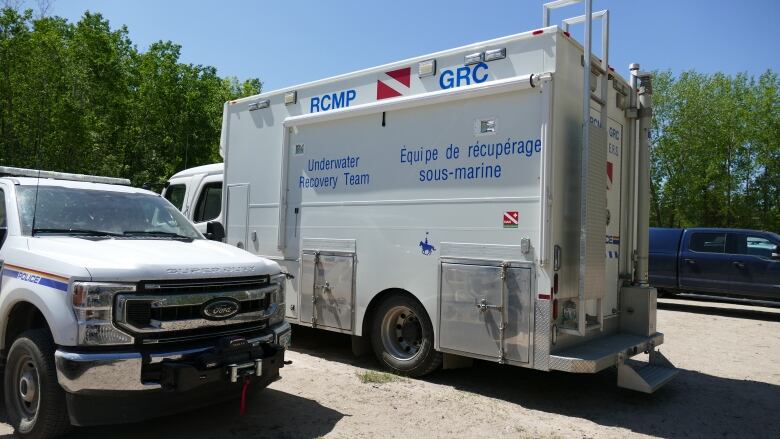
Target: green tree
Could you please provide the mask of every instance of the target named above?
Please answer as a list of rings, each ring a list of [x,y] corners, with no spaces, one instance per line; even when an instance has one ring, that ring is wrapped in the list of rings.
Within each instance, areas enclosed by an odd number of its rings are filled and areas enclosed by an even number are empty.
[[[184,168],[219,161],[218,149],[223,105],[225,101],[261,92],[261,82],[255,78],[243,81],[233,78],[220,78],[213,67],[180,63],[180,45],[162,41],[152,44],[146,52],[139,52],[129,38],[127,28],[112,29],[102,15],[86,12],[75,25],[57,17],[34,18],[32,11],[19,12],[12,8],[0,9],[0,164],[64,171],[128,177],[137,185],[148,183],[157,188],[173,173]]]
[[[658,226],[675,227],[700,226],[761,228],[778,231],[778,214],[780,209],[778,171],[780,151],[780,100],[778,76],[770,70],[756,79],[745,74],[729,76],[720,73],[709,75],[686,71],[676,78],[669,71],[657,73],[654,80],[654,118],[652,156],[652,208],[651,223]]]

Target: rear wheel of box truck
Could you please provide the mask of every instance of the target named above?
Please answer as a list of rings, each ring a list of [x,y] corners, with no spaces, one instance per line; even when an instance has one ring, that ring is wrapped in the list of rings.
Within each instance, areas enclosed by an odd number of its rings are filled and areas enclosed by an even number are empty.
[[[67,431],[70,427],[64,392],[57,379],[54,355],[54,342],[46,329],[36,329],[25,332],[14,341],[9,351],[5,369],[4,384],[4,400],[9,423],[14,427],[16,435],[25,438],[47,438],[56,437]]]
[[[371,335],[372,345],[376,356],[382,364],[398,373],[414,377],[423,376],[435,370],[441,365],[442,355],[434,350],[434,340],[432,323],[425,310],[419,302],[413,298],[404,294],[396,294],[385,299],[379,306],[373,316]]]

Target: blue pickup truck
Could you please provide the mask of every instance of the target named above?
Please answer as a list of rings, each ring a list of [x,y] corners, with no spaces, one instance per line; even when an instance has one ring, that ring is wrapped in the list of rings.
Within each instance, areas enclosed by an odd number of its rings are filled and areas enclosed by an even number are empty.
[[[736,229],[708,228],[674,229],[666,228],[650,228],[649,274],[650,284],[658,289],[660,293],[692,292],[758,299],[780,300],[780,235],[771,232]]]

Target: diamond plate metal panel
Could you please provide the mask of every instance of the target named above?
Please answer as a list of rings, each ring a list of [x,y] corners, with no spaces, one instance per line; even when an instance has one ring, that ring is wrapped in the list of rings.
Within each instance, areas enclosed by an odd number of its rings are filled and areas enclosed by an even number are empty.
[[[619,333],[595,339],[567,349],[557,352],[549,357],[549,369],[575,373],[595,373],[617,364],[619,355],[623,354],[627,358],[657,346],[663,343],[663,333],[657,333],[649,337],[645,337],[629,334]]]
[[[607,200],[606,189],[607,133],[605,128],[598,128],[592,125],[589,131],[590,135],[588,157],[587,195],[583,228],[585,232],[585,258],[579,262],[585,266],[584,279],[582,283],[583,289],[580,293],[580,297],[584,299],[602,298],[605,294],[605,280],[606,260],[604,256],[606,251],[605,237]]]
[[[550,370],[550,345],[551,323],[551,300],[535,300],[534,311],[534,328],[533,357],[533,368],[541,370]]]
[[[589,360],[575,359],[556,356],[551,356],[549,362],[550,366],[550,370],[555,370],[573,373],[595,373],[597,372],[595,363]]]

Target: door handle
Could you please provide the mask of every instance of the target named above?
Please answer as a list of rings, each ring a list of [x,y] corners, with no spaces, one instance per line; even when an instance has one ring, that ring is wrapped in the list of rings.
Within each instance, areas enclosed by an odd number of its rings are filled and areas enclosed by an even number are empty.
[[[696,261],[695,260],[686,258],[685,260],[684,258],[684,262],[690,265],[695,265],[696,263]]]
[[[745,266],[745,264],[739,261],[733,261],[732,263],[735,267],[739,269],[743,269]]]
[[[485,312],[489,309],[491,309],[502,310],[502,306],[488,304],[487,299],[482,299],[481,301],[476,304],[476,306],[479,310],[481,312]]]

